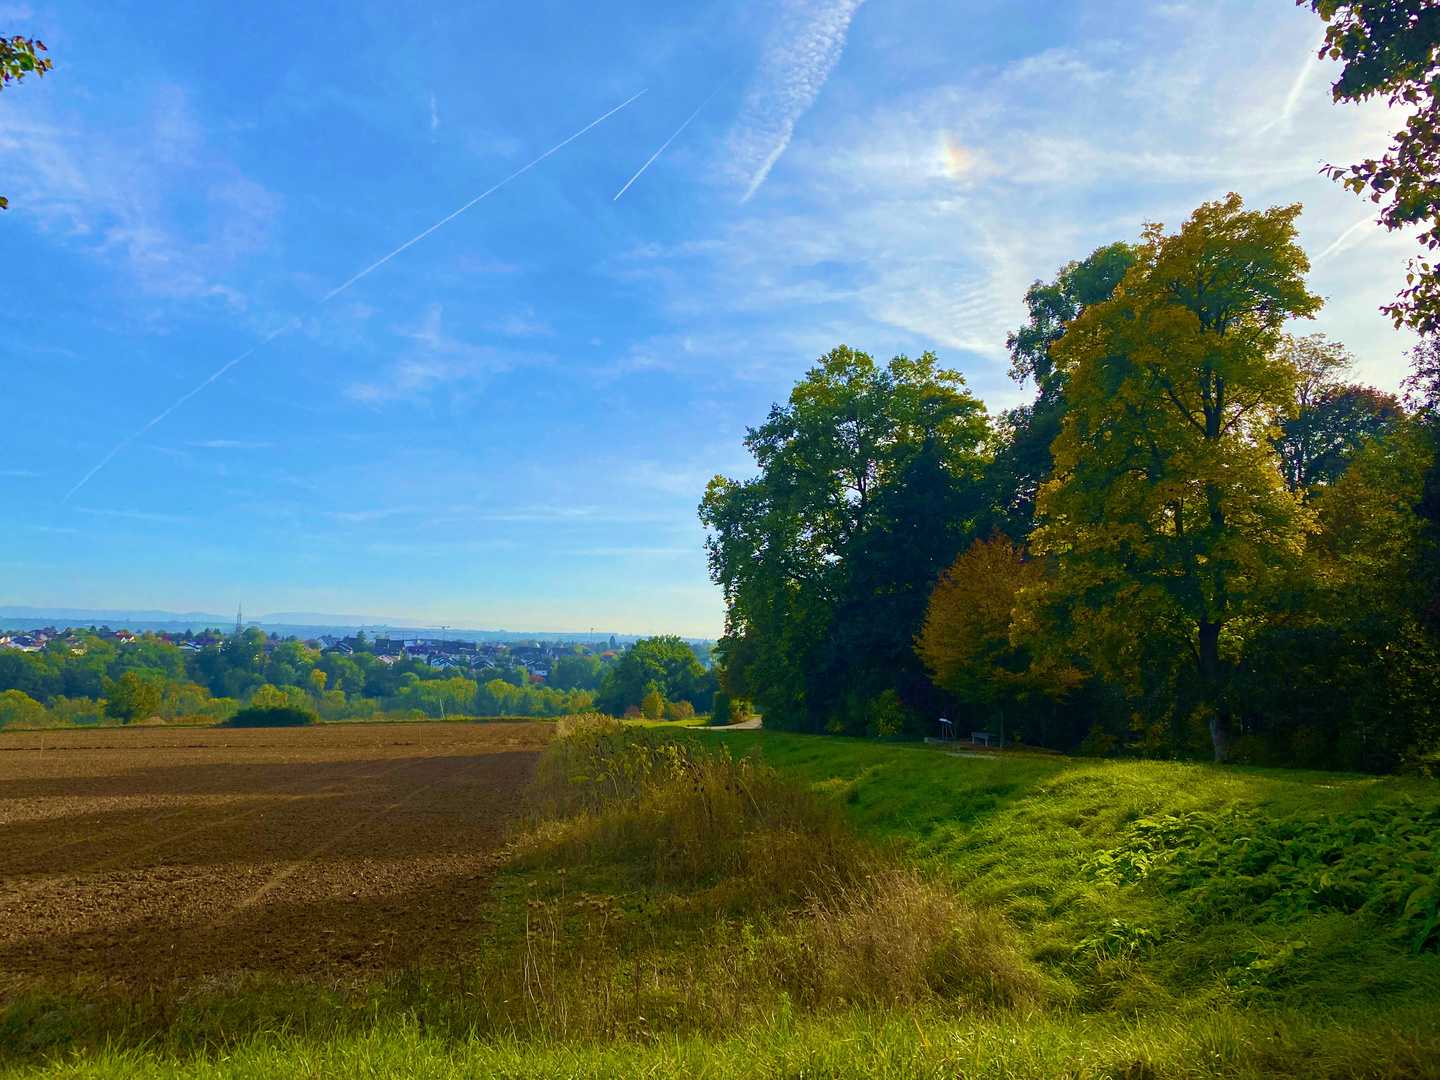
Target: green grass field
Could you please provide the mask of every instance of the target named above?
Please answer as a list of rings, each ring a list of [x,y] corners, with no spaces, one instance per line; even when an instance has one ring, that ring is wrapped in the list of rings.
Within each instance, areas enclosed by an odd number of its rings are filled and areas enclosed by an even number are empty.
[[[1431,780],[1143,761],[1101,761],[1036,755],[956,757],[938,750],[734,731],[716,736],[739,754],[757,746],[768,762],[842,802],[858,830],[949,876],[971,901],[996,910],[1023,930],[1033,955],[1050,962],[1054,975],[1107,1005],[1153,994],[1157,1003],[1250,1002],[1305,1007],[1402,1007],[1440,1000],[1436,893],[1440,891],[1440,785]],[[1125,976],[1114,987],[1071,980],[1078,943],[1109,934],[1098,952],[1124,953]],[[1166,837],[1175,844],[1196,843],[1205,863],[1176,867]]]
[[[494,933],[482,954],[448,972],[405,970],[378,986],[344,989],[270,983],[133,1000],[27,990],[0,1014],[0,1076],[51,1077],[1047,1077],[1440,1077],[1440,919],[1437,915],[1440,782],[1138,761],[1114,762],[1019,754],[955,756],[940,749],[765,733],[665,728],[573,732],[550,747],[537,778],[536,814],[522,826],[491,903]]]

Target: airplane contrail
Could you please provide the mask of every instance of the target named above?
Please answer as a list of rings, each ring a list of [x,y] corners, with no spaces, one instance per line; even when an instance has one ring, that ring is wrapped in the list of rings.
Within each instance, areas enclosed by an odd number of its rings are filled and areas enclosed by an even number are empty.
[[[728,79],[721,83],[701,105],[684,122],[672,135],[630,179],[611,201],[616,201],[663,152],[710,102],[717,95]]]
[[[225,364],[194,388],[185,394],[139,429],[122,440],[71,489],[61,501],[62,506],[82,487],[129,444],[159,423],[226,372],[287,331],[299,325],[306,316],[393,258],[547,158],[647,92],[648,87],[604,114],[411,239],[364,269],[314,302],[299,314],[244,352]]]

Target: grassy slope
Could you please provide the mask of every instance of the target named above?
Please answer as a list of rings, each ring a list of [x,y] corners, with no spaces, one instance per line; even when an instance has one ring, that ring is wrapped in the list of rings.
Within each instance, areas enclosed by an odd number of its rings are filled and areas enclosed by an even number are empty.
[[[1199,919],[1148,882],[1111,884],[1086,869],[1086,860],[1121,845],[1134,822],[1167,814],[1261,809],[1267,817],[1372,810],[1411,802],[1440,807],[1440,785],[1435,782],[1162,763],[1081,761],[1037,756],[965,758],[913,747],[749,732],[697,732],[695,737],[744,753],[757,748],[768,762],[842,803],[862,835],[904,847],[913,859],[953,878],[967,896],[1013,921],[1052,982],[1054,999],[1073,1003],[1027,1016],[944,1016],[923,1012],[793,1019],[781,1014],[766,1029],[723,1036],[672,1036],[592,1045],[472,1040],[417,1023],[389,1005],[373,1009],[368,1026],[318,1024],[309,1037],[256,1036],[215,1057],[188,1060],[140,1050],[13,1065],[14,1075],[175,1077],[322,1076],[826,1076],[1205,1077],[1335,1076],[1440,1077],[1440,961],[1432,951],[1417,956],[1367,914],[1308,914],[1294,919]],[[1141,944],[1113,955],[1085,951],[1082,944],[1118,923]],[[1283,956],[1264,979],[1247,979],[1247,957]]]
[[[1220,918],[1198,923],[1161,891],[1141,885],[1115,886],[1085,871],[1086,860],[1123,844],[1127,827],[1140,820],[1195,811],[1215,813],[1255,811],[1271,819],[1364,813],[1412,803],[1430,810],[1440,807],[1440,784],[1430,780],[1162,762],[1089,760],[1037,755],[959,757],[934,749],[750,732],[711,734],[739,755],[757,747],[769,763],[841,798],[861,833],[905,846],[912,857],[949,874],[974,902],[999,910],[1024,931],[1034,953],[1083,1005],[1140,1009],[1196,1004],[1235,1004],[1237,981],[1251,1003],[1319,1009],[1403,1009],[1440,998],[1440,960],[1432,950],[1417,957],[1390,925],[1378,925],[1368,913],[1302,913],[1290,918]],[[1067,961],[1078,944],[1118,922],[1154,937],[1156,942],[1083,986],[1067,985]],[[1248,985],[1241,966],[1256,955],[1273,954],[1296,942],[1303,942],[1268,986]]]

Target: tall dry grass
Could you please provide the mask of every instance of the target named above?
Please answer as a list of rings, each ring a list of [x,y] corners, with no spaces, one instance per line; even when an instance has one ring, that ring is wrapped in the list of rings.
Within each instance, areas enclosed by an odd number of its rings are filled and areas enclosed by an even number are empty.
[[[855,884],[810,897],[803,913],[801,936],[811,948],[811,962],[797,975],[810,977],[807,998],[821,1004],[838,1001],[877,1006],[949,1001],[972,1007],[1013,1006],[1034,1003],[1039,989],[1008,924],[962,903],[953,891],[912,870],[891,867]]]
[[[598,716],[565,719],[537,768],[534,811],[516,839],[514,868],[526,877],[522,939],[487,955],[485,1000],[506,1003],[494,1020],[562,1037],[686,1030],[720,1031],[800,1013],[821,1014],[844,1008],[921,1004],[958,1009],[1016,1008],[1036,1002],[1040,986],[1004,921],[972,910],[945,883],[925,877],[857,838],[836,808],[753,757],[738,759],[656,729],[640,729]]]

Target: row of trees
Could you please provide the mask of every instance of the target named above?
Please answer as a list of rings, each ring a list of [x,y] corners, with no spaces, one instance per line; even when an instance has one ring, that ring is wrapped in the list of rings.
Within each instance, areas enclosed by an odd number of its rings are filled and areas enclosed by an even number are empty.
[[[199,715],[224,719],[242,705],[300,707],[332,719],[365,717],[384,712],[442,717],[456,715],[555,716],[601,707],[621,716],[629,710],[674,714],[682,701],[691,712],[706,710],[718,684],[700,663],[693,648],[678,637],[644,638],[609,662],[580,652],[557,659],[546,684],[537,684],[522,666],[508,665],[441,671],[411,657],[388,663],[362,648],[350,656],[312,649],[297,640],[267,643],[262,631],[251,628],[190,652],[150,634],[128,643],[81,631],[74,644],[56,637],[39,652],[0,651],[0,725],[33,721],[47,711],[62,720],[107,715],[122,720]]]
[[[1036,384],[1036,401],[991,421],[959,377],[930,356],[881,364],[844,346],[827,355],[747,438],[759,475],[744,483],[716,477],[701,504],[714,579],[725,589],[729,618],[719,679],[729,693],[755,701],[771,727],[808,731],[928,734],[941,713],[1046,746],[1382,769],[1431,753],[1440,737],[1439,510],[1436,453],[1440,440],[1440,346],[1428,341],[1417,351],[1407,401],[1345,381],[1351,360],[1337,342],[1286,334],[1288,321],[1313,315],[1322,303],[1304,285],[1309,262],[1294,238],[1299,205],[1250,212],[1235,195],[1203,206],[1174,233],[1149,225],[1137,245],[1110,244],[1028,292],[1029,323],[1009,338],[1014,377]]]

